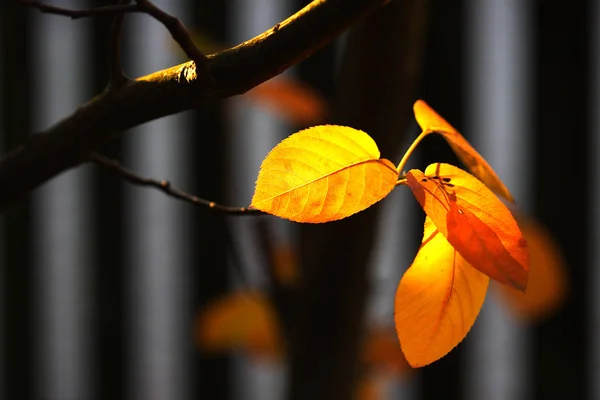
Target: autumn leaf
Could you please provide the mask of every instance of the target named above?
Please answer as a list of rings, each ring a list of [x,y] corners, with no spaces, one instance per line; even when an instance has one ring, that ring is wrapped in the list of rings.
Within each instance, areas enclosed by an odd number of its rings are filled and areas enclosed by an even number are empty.
[[[397,290],[395,302],[395,323],[402,350],[409,364],[414,367],[425,366],[441,358],[462,341],[471,328],[484,302],[489,281],[488,277],[475,269],[452,247],[434,224],[431,217],[425,219],[423,242],[413,263],[403,276]]]
[[[267,298],[259,292],[238,292],[208,304],[205,310],[197,318],[195,328],[195,337],[198,347],[205,352],[219,352],[236,349],[241,349],[256,357],[276,359],[282,355],[282,344],[276,317]]]
[[[318,92],[308,85],[291,77],[281,75],[255,87],[244,94],[243,98],[256,102],[275,112],[275,113],[293,124],[302,125],[307,125],[317,123],[324,120],[328,112],[327,102]]]
[[[463,135],[432,109],[424,100],[417,100],[414,104],[413,108],[416,120],[425,134],[430,133],[438,133],[447,141],[449,145],[458,157],[467,167],[471,173],[489,187],[494,192],[511,202],[514,203],[514,199],[506,187],[491,167],[485,160],[470,144],[463,136]]]
[[[526,242],[511,212],[484,184],[468,173],[452,165],[440,163],[436,163],[428,166],[424,174],[418,170],[410,170],[407,175],[407,183],[426,213],[430,217],[440,232],[467,262],[480,271],[499,282],[512,286],[522,291],[526,288],[528,276],[528,256]]]
[[[293,221],[319,223],[342,219],[363,210],[384,198],[395,186],[398,176],[395,166],[388,159],[380,159],[380,153],[373,139],[366,133],[349,127],[328,125],[322,125],[303,130],[292,135],[281,142],[264,159],[258,177],[251,207]]]
[[[527,243],[530,260],[529,267],[529,280],[527,290],[523,293],[505,285],[499,285],[498,288],[506,303],[513,313],[525,321],[536,322],[546,317],[558,308],[565,299],[567,291],[567,276],[565,270],[564,259],[560,251],[560,246],[542,225],[528,218],[518,217],[519,225]]]
[[[362,349],[361,360],[372,372],[376,371],[401,376],[407,374],[410,370],[409,366],[403,354],[398,345],[398,338],[393,329],[386,327],[378,327],[370,329]]]
[[[323,122],[328,113],[328,107],[327,100],[317,91],[309,85],[295,77],[285,74],[266,81],[245,93],[241,98],[268,109],[280,117],[291,123],[299,125],[308,125]],[[219,42],[205,31],[200,29],[194,29],[191,33],[194,42],[198,48],[202,49],[205,54],[211,54],[225,49],[229,46]],[[180,50],[179,46],[173,46],[174,49]],[[170,37],[172,43],[176,45]]]
[[[300,280],[301,275],[299,266],[298,265],[298,258],[297,249],[291,245],[280,244],[274,247],[272,256],[273,260],[273,274],[278,284],[288,287],[291,287],[297,284]]]
[[[384,398],[383,381],[381,377],[375,374],[363,374],[359,379],[357,387],[356,400],[380,400]]]

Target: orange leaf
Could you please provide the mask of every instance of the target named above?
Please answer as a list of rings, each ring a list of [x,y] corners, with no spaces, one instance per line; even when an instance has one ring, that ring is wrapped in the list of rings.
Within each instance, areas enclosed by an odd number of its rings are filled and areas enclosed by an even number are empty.
[[[312,88],[306,84],[290,77],[280,75],[276,78],[269,80],[245,93],[244,97],[257,102],[272,110],[292,123],[300,125],[305,125],[317,123],[324,120],[327,114],[327,104],[324,98]]]
[[[448,242],[436,227],[431,218],[427,217],[425,221],[423,242],[412,265],[403,276],[397,290],[395,302],[395,323],[402,350],[409,364],[415,368],[432,363],[445,355],[462,341],[472,326],[484,302],[489,280],[487,276],[474,269]]]
[[[408,364],[398,345],[398,338],[393,330],[387,327],[374,329],[369,332],[363,345],[361,359],[370,369],[382,372],[390,373],[398,375],[405,375],[409,370]]]
[[[278,283],[284,286],[289,287],[296,285],[300,279],[300,269],[298,265],[298,257],[297,250],[293,245],[280,244],[273,247],[273,272]]]
[[[420,170],[411,170],[407,175],[407,182],[420,204],[439,230],[449,242],[471,265],[495,280],[524,291],[527,284],[528,274],[528,258],[526,242],[517,224],[508,208],[482,183],[470,174],[452,165],[440,163],[428,165],[424,175]]]
[[[367,374],[360,377],[358,382],[356,398],[358,400],[379,400],[384,399],[384,389],[383,385],[384,381],[380,376],[371,374]]]
[[[267,155],[261,166],[251,207],[293,221],[318,223],[342,219],[363,210],[384,198],[395,186],[398,174],[393,164],[387,159],[380,159],[380,153],[373,139],[365,132],[342,126],[323,125],[314,127],[295,133],[281,142]]]
[[[557,309],[565,299],[567,290],[567,277],[565,271],[564,260],[559,246],[547,230],[541,224],[529,219],[519,218],[519,225],[527,242],[530,260],[529,271],[529,279],[527,290],[523,293],[504,285],[500,285],[499,289],[507,304],[518,317],[530,321],[539,321]]]
[[[236,349],[242,349],[257,357],[279,358],[282,352],[281,340],[278,326],[274,312],[271,308],[269,301],[261,294],[257,292],[238,292],[217,300],[208,305],[204,312],[199,315],[196,321],[195,336],[197,344],[201,350],[208,352],[219,352]]]
[[[470,172],[488,186],[491,190],[513,203],[514,199],[506,187],[491,167],[485,160],[458,131],[438,114],[423,100],[417,100],[413,106],[415,117],[419,125],[424,132],[433,132],[438,133],[443,136],[460,160],[466,165]]]

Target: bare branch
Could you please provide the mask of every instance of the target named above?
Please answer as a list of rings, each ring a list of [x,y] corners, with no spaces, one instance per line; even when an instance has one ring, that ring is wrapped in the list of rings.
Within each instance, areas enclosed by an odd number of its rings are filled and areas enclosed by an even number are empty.
[[[121,60],[121,46],[120,46],[124,20],[124,13],[119,13],[113,17],[113,21],[110,28],[109,35],[108,52],[109,74],[109,81],[107,87],[108,90],[114,90],[124,85],[129,79],[124,73]],[[128,3],[130,0],[116,0],[120,3]]]
[[[147,13],[163,24],[170,33],[172,37],[178,44],[185,53],[189,59],[193,60],[196,64],[196,73],[199,77],[201,79],[205,78],[207,71],[207,58],[198,48],[194,43],[189,32],[178,18],[172,16],[166,13],[149,1],[147,0],[137,0],[137,4]]]
[[[168,180],[157,180],[150,178],[141,176],[121,165],[118,161],[108,158],[97,153],[91,154],[91,160],[97,164],[108,169],[130,183],[157,189],[161,191],[167,195],[175,198],[195,205],[209,208],[222,213],[233,215],[259,215],[264,214],[261,210],[251,209],[244,207],[231,207],[218,204],[214,202],[203,199],[183,191],[173,188]]]
[[[197,47],[193,42],[188,31],[179,19],[166,13],[148,0],[135,0],[135,3],[129,5],[129,0],[123,0],[128,4],[120,4],[79,10],[71,9],[49,5],[39,1],[31,0],[21,0],[22,3],[28,6],[39,10],[44,13],[60,15],[69,17],[73,19],[103,15],[111,15],[116,14],[116,18],[122,19],[124,13],[136,12],[145,13],[151,16],[162,23],[189,58],[196,63],[198,72],[203,71],[203,77],[207,62],[206,57]],[[120,32],[118,23],[115,29]]]
[[[32,0],[20,0],[21,3],[27,6],[38,10],[43,13],[59,15],[69,17],[72,19],[78,19],[92,16],[111,15],[128,12],[146,12],[139,7],[139,4],[124,4],[112,5],[80,10],[72,9],[50,5],[43,2]]]
[[[0,213],[43,183],[64,171],[88,161],[90,154],[103,146],[106,142],[118,138],[125,130],[152,120],[198,107],[218,99],[241,94],[282,72],[305,59],[369,13],[385,4],[388,0],[316,0],[273,28],[238,46],[207,57],[209,79],[199,79],[193,61],[159,71],[126,84],[117,90],[106,91],[82,106],[70,116],[43,132],[29,136],[27,142],[13,149],[0,160]]]

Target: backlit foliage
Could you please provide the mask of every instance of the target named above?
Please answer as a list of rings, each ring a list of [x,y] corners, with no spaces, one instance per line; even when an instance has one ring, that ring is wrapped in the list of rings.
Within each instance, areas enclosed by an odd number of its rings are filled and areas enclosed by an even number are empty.
[[[462,341],[471,328],[484,302],[490,278],[501,284],[503,294],[516,312],[531,317],[555,307],[562,298],[564,280],[561,274],[561,264],[559,255],[549,252],[547,261],[543,254],[549,240],[538,232],[528,229],[529,235],[524,235],[510,210],[497,196],[514,203],[513,197],[491,167],[461,134],[423,101],[419,99],[414,105],[415,116],[422,130],[397,166],[381,158],[377,146],[367,133],[349,127],[325,125],[302,130],[282,141],[266,157],[261,166],[251,207],[295,222],[318,223],[339,220],[361,211],[383,199],[397,186],[408,186],[426,214],[423,242],[412,265],[406,272],[397,289],[395,304],[396,331],[406,360],[414,367],[424,366],[444,356]],[[410,156],[422,139],[432,133],[441,134],[469,171],[444,163],[433,163],[423,172],[417,169],[402,172]],[[533,259],[537,273],[530,276],[530,257],[526,237],[535,242]],[[530,279],[536,279],[531,292],[526,291]]]

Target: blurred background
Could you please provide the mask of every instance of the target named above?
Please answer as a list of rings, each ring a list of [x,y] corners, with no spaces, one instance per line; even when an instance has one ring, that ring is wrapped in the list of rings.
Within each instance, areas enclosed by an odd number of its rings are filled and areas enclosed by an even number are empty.
[[[0,217],[0,398],[45,400],[122,399],[283,399],[289,387],[297,399],[600,399],[600,211],[600,112],[600,55],[600,1],[458,0],[395,0],[352,31],[286,73],[244,95],[135,128],[101,151],[141,174],[171,181],[173,185],[206,199],[234,206],[249,205],[260,163],[271,147],[296,130],[320,123],[341,123],[368,131],[377,141],[385,157],[397,162],[419,131],[412,115],[412,102],[421,97],[461,131],[491,164],[515,196],[520,212],[545,227],[540,229],[554,238],[542,253],[554,256],[556,278],[545,303],[524,313],[491,285],[484,307],[467,339],[440,361],[415,371],[404,364],[393,327],[394,290],[420,245],[424,215],[408,190],[401,187],[372,209],[338,223],[307,227],[270,217],[230,217],[184,203],[147,188],[135,187],[98,166],[86,165],[57,177]],[[0,3],[0,153],[8,150],[65,117],[104,88],[107,80],[107,18],[74,20],[33,11],[11,0]],[[155,0],[156,5],[182,19],[206,54],[251,38],[308,4],[307,0]],[[127,75],[137,77],[186,60],[160,24],[145,15],[127,15],[123,40],[123,58]],[[408,166],[423,169],[433,161],[457,162],[443,139],[428,138]],[[74,0],[47,0],[51,4],[81,9],[105,3]],[[346,356],[359,358],[360,372],[348,367]]]

